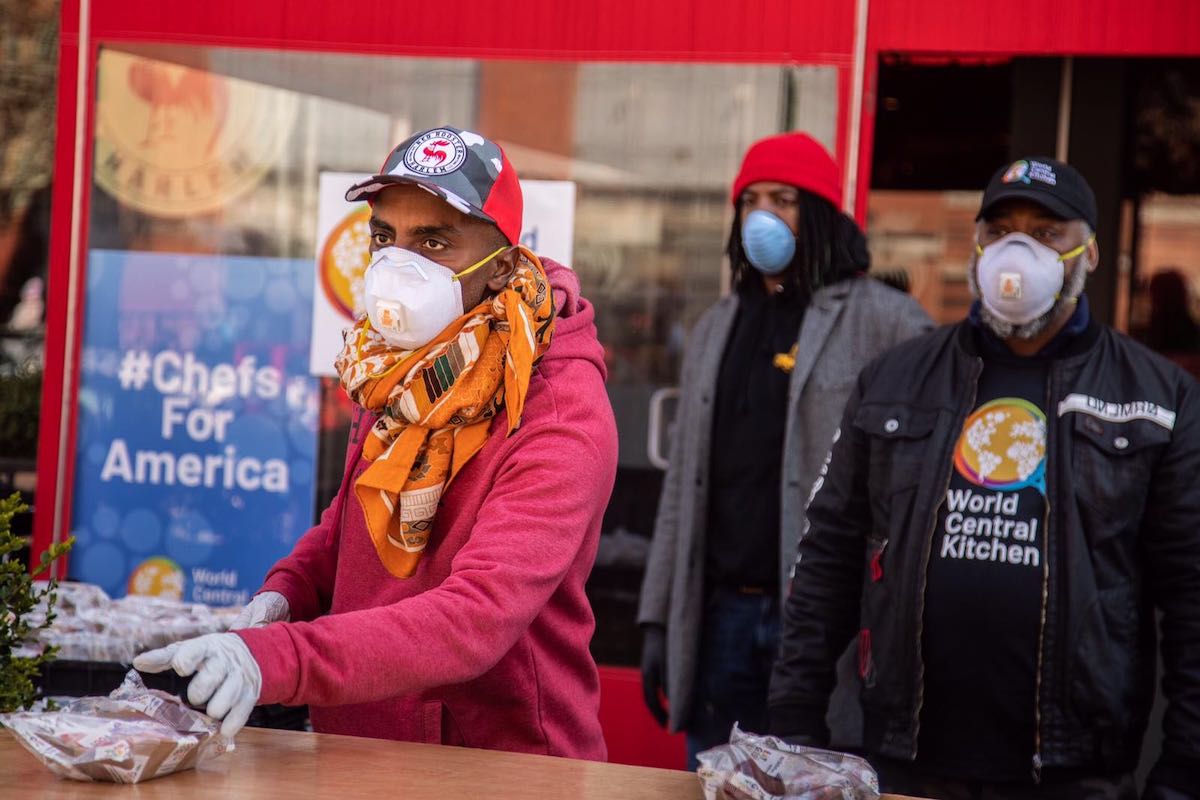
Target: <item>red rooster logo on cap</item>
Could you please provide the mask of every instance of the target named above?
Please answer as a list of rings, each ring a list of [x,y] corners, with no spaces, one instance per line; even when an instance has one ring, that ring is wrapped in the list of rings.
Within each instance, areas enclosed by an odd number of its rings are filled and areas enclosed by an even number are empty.
[[[435,162],[433,166],[439,166],[445,161],[449,154],[443,148],[452,147],[452,142],[443,139],[439,139],[431,142],[423,148],[422,152],[423,158],[421,159],[427,163],[431,161]]]

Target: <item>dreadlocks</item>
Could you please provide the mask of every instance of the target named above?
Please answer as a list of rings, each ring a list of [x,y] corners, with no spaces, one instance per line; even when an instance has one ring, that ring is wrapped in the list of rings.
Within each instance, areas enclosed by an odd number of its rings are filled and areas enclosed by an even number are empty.
[[[799,220],[796,252],[784,276],[786,282],[808,296],[828,285],[869,269],[870,259],[865,236],[856,223],[825,199],[807,191],[799,190],[798,202]],[[726,250],[732,270],[734,288],[739,292],[761,278],[747,259],[742,246],[740,214],[736,209]]]

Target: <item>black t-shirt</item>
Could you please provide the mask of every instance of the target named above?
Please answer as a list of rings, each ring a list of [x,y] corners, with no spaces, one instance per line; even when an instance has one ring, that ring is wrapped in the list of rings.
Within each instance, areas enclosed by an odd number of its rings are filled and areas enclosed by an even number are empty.
[[[925,664],[924,691],[916,766],[924,772],[965,780],[1032,781],[1036,726],[1035,703],[1037,658],[1043,601],[1046,527],[1046,402],[1049,359],[994,355],[987,357],[978,384],[975,410],[968,416],[954,450],[954,464],[946,497],[937,517],[928,569],[922,646]]]
[[[770,295],[755,286],[740,293],[738,313],[723,355],[716,390],[710,457],[710,482],[705,553],[706,583],[710,586],[774,588],[778,581],[780,558],[780,497],[782,454],[785,432],[790,371],[782,367],[777,356],[787,356],[796,344],[806,302],[793,290]]]

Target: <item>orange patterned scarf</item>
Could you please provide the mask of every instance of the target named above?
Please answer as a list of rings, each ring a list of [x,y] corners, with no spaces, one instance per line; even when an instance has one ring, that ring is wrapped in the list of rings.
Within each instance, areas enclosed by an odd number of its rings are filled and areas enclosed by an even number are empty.
[[[344,335],[345,346],[334,364],[349,398],[379,417],[364,446],[363,455],[371,464],[356,481],[355,490],[365,513],[368,529],[382,563],[391,574],[401,578],[412,576],[429,539],[439,502],[449,483],[486,442],[492,418],[506,408],[509,435],[519,424],[533,370],[551,343],[556,312],[549,283],[538,257],[522,248],[520,263],[507,287],[463,316],[424,347],[405,352],[387,344],[363,315]]]

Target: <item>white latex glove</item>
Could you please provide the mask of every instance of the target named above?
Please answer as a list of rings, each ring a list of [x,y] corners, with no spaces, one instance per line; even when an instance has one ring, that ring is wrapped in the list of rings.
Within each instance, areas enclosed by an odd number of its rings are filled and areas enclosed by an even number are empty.
[[[206,714],[222,721],[221,734],[231,738],[244,726],[260,695],[262,682],[261,671],[245,642],[234,633],[218,633],[205,635],[140,654],[133,660],[133,667],[144,672],[156,673],[172,668],[181,676],[195,675],[188,686],[187,699],[194,706],[206,705]]]
[[[271,623],[279,621],[290,621],[290,611],[289,604],[285,596],[272,590],[255,595],[241,611],[230,626],[229,630],[234,630],[263,627]]]

